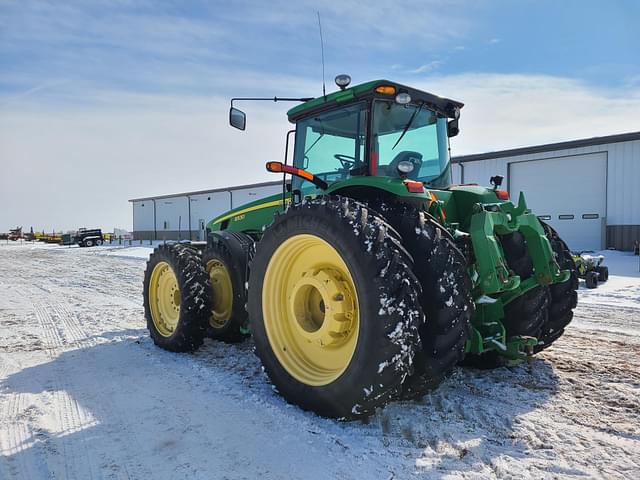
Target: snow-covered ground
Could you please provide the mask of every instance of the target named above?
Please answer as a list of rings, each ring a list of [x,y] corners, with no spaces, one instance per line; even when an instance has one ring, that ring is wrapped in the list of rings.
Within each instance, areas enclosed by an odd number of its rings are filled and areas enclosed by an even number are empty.
[[[0,479],[88,479],[92,478],[189,479],[240,478],[295,479],[492,478],[640,478],[640,277],[635,256],[606,251],[611,273],[609,283],[591,292],[581,287],[576,319],[560,341],[526,365],[489,371],[459,369],[439,389],[419,402],[393,403],[367,423],[345,423],[324,419],[285,403],[266,381],[250,341],[234,346],[208,341],[196,354],[173,354],[155,347],[146,334],[141,303],[142,277],[150,247],[105,247],[87,249],[1,243],[0,252]]]

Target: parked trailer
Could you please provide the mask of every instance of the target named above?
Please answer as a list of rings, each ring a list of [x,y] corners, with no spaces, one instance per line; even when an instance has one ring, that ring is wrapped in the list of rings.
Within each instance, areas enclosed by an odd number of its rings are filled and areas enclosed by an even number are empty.
[[[99,246],[103,244],[103,235],[101,229],[88,229],[80,228],[75,238],[78,245],[82,247],[86,247]]]

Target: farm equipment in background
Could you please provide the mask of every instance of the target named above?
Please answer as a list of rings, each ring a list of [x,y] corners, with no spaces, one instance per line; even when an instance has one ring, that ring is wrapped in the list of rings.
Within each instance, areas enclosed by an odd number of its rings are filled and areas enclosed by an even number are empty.
[[[58,234],[54,232],[49,234],[44,232],[37,232],[33,233],[33,238],[34,240],[46,243],[53,243],[57,244],[61,243],[62,239],[62,233]]]
[[[584,279],[586,287],[590,289],[597,288],[598,284],[600,283],[607,282],[609,273],[608,267],[603,264],[605,257],[602,255],[597,255],[587,252],[579,252],[573,254],[573,258],[579,278]]]
[[[22,227],[17,227],[14,229],[10,229],[8,236],[8,240],[16,241],[24,238],[23,232],[22,231]]]
[[[75,235],[72,233],[62,233],[60,241],[60,245],[66,246],[75,245],[76,243],[75,239]]]
[[[256,353],[272,383],[288,401],[324,416],[349,419],[370,415],[392,399],[420,397],[443,381],[461,361],[470,365],[499,365],[520,361],[548,347],[563,334],[577,304],[578,275],[570,251],[556,232],[529,211],[523,193],[515,204],[500,187],[502,177],[492,177],[493,188],[451,184],[449,138],[457,135],[461,103],[386,80],[373,81],[349,88],[349,76],[335,77],[340,90],[304,102],[288,111],[288,119],[296,125],[292,164],[270,161],[266,170],[283,175],[283,192],[233,209],[208,223],[207,245],[179,243],[158,246],[149,258],[144,279],[144,303],[148,329],[155,344],[169,351],[194,351],[206,336],[233,343],[252,333]],[[242,131],[246,126],[246,115],[231,102],[230,124]]]
[[[74,238],[76,243],[81,247],[85,247],[100,246],[103,244],[103,235],[101,229],[92,229],[80,228]]]

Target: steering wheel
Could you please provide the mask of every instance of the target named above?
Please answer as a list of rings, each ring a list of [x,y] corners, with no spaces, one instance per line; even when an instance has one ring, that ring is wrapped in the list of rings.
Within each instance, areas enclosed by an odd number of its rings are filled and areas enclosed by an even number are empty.
[[[334,154],[334,157],[338,160],[339,160],[341,164],[344,169],[351,169],[354,165],[355,167],[355,157],[347,155],[341,154]]]

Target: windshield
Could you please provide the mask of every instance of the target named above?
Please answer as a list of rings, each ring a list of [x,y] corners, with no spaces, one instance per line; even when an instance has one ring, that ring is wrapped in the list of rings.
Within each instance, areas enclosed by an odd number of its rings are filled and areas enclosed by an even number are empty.
[[[401,105],[394,102],[375,100],[373,110],[372,149],[377,155],[372,154],[372,158],[377,158],[376,176],[399,177],[398,164],[403,161],[414,163],[414,170],[406,176],[411,179],[422,181],[436,187],[444,187],[450,185],[450,172],[446,118],[440,117],[426,107],[417,105]]]
[[[296,139],[294,157],[294,166],[307,170],[329,183],[345,179],[353,175],[366,174],[365,153],[367,116],[366,103],[360,103],[343,109],[324,113],[299,121],[296,128]],[[315,187],[310,183],[295,176],[293,180],[295,188]]]

